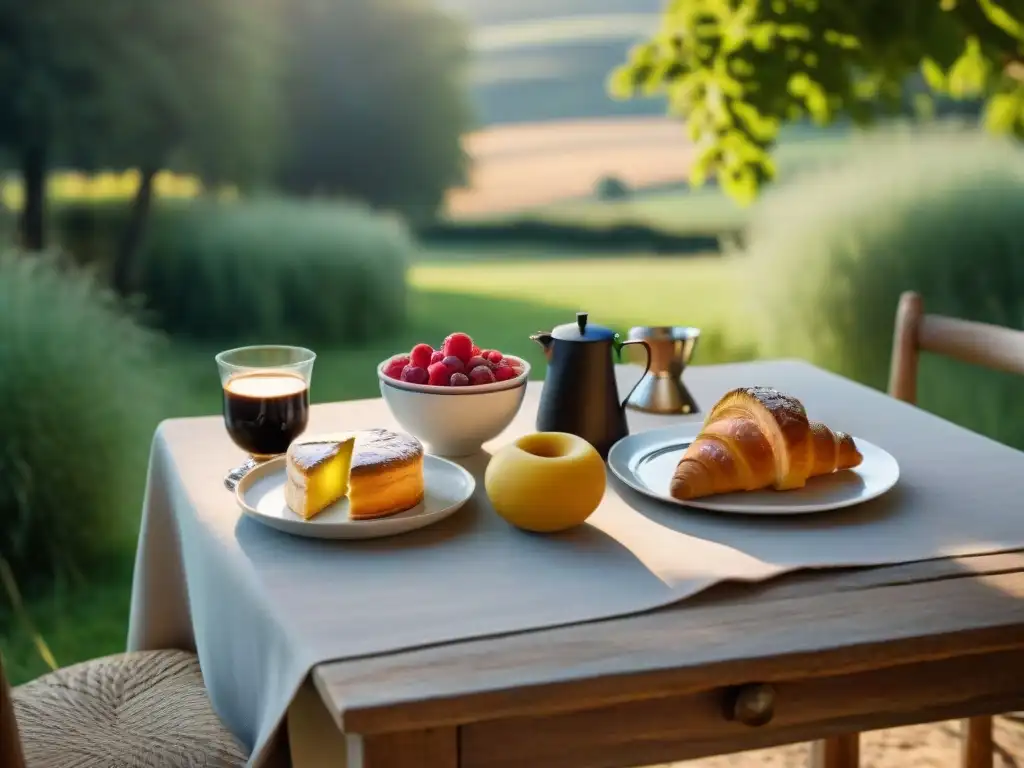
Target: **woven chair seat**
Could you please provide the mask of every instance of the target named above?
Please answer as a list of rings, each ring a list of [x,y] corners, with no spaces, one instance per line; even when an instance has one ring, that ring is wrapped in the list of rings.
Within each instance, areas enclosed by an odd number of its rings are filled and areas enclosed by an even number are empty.
[[[238,768],[247,762],[247,752],[220,721],[209,702],[196,655],[180,651],[157,651],[122,654],[92,660],[55,671],[13,690],[14,709],[28,768]]]

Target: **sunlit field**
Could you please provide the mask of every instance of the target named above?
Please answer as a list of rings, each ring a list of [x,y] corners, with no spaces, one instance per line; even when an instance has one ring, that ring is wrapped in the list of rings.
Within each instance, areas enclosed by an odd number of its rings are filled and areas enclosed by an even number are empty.
[[[640,255],[610,258],[568,258],[540,253],[517,255],[491,253],[488,260],[470,260],[463,251],[430,251],[428,262],[416,264],[410,273],[410,285],[420,292],[444,292],[461,295],[502,299],[511,297],[535,305],[587,311],[596,322],[619,327],[670,322],[714,328],[731,338],[746,340],[750,335],[751,319],[742,315],[743,302],[732,299],[740,297],[742,274],[730,259],[714,256],[682,258],[663,258]]]
[[[55,172],[49,178],[49,195],[51,199],[65,202],[86,201],[104,202],[129,199],[136,193],[139,183],[139,173],[133,169],[122,172],[102,172],[92,175],[74,171]],[[168,171],[161,171],[154,179],[155,193],[160,197],[169,199],[194,197],[202,192],[203,186],[199,179],[193,176],[176,174]],[[8,210],[19,210],[23,203],[23,189],[20,180],[9,176],[2,179],[0,186],[0,200]]]

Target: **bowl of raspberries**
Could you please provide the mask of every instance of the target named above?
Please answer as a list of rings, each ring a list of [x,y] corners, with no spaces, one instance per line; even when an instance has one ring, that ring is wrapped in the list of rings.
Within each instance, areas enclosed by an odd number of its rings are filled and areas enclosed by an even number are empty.
[[[396,420],[404,430],[420,439],[432,454],[444,456],[466,456],[477,452],[483,443],[495,437],[509,425],[520,409],[525,393],[530,367],[526,361],[494,349],[480,348],[466,333],[451,333],[437,349],[426,343],[417,344],[407,353],[395,355],[378,364],[378,375],[382,396]]]

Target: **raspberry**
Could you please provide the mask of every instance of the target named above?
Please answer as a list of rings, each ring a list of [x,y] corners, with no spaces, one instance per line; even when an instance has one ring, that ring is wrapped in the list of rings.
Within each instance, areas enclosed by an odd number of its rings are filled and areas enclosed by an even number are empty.
[[[479,366],[488,366],[488,361],[484,358],[480,356],[474,356],[467,361],[465,367],[466,370],[469,371]]]
[[[459,372],[454,372],[450,378],[450,386],[456,387],[457,386],[467,386],[470,382],[469,377],[465,373]]]
[[[410,356],[411,364],[421,368],[426,369],[431,363],[434,350],[429,344],[421,343],[414,346],[411,351]]]
[[[514,379],[519,374],[511,366],[505,365],[503,366],[499,365],[494,369],[493,373],[495,380],[499,382]]]
[[[449,368],[452,373],[463,373],[465,369],[465,366],[462,360],[455,356],[450,355],[443,358],[442,363]]]
[[[464,333],[454,333],[447,336],[442,347],[446,357],[447,356],[453,355],[465,363],[473,356],[473,343],[471,337]]]
[[[481,354],[481,348],[474,344],[472,347],[472,356],[480,356]]]
[[[496,364],[500,363],[503,359],[503,355],[500,351],[494,350],[486,350],[482,355],[485,359],[492,363]]]
[[[409,355],[394,355],[384,367],[384,374],[388,377],[394,379],[401,379],[402,372],[405,367],[410,361]]]
[[[493,383],[495,380],[495,375],[487,365],[480,365],[470,370],[469,377],[472,384],[480,385],[481,384]]]
[[[406,365],[401,374],[401,379],[406,382],[416,384],[426,384],[428,381],[428,371],[421,367],[410,365]]]
[[[437,350],[433,352],[430,360],[430,364],[436,363],[441,361],[445,356],[442,350]]]
[[[427,370],[429,375],[429,384],[436,386],[448,386],[452,372],[443,362],[438,362],[430,365]]]

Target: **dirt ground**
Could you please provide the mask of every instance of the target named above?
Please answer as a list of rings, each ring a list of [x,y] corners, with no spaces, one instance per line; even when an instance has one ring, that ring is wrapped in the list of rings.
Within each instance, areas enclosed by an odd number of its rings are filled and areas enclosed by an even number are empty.
[[[960,721],[947,722],[870,732],[861,736],[861,768],[960,768]],[[671,764],[671,768],[805,768],[808,764],[809,744],[799,744],[790,746]],[[1006,718],[997,718],[995,728],[997,746],[994,768],[1022,768],[1024,764],[1024,725]]]
[[[504,125],[469,135],[464,145],[473,162],[469,187],[451,192],[448,199],[448,210],[452,216],[484,215],[525,209],[591,193],[597,180],[606,175],[617,176],[631,186],[650,185],[686,179],[694,151],[679,122],[664,118],[628,118],[597,120],[551,122],[540,124]]]

